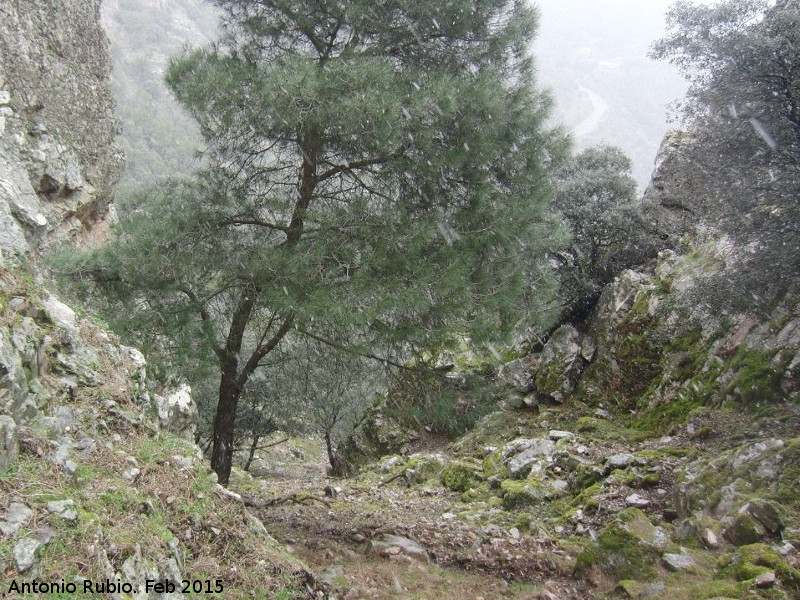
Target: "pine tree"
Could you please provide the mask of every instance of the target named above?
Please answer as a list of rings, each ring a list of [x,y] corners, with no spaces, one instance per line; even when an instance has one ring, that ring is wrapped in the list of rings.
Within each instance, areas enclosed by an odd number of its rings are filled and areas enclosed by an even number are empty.
[[[234,419],[241,394],[255,370],[268,367],[269,355],[280,345],[302,336],[363,356],[402,364],[416,348],[440,348],[452,339],[467,336],[477,344],[512,328],[523,297],[550,303],[552,296],[531,290],[532,271],[540,278],[547,255],[560,240],[560,223],[549,211],[551,171],[566,151],[566,136],[545,126],[550,99],[535,85],[529,48],[536,15],[526,2],[509,0],[388,1],[340,0],[215,0],[223,15],[223,38],[211,47],[189,52],[171,63],[166,81],[202,129],[208,166],[191,182],[164,182],[123,207],[117,239],[100,251],[84,256],[78,272],[92,274],[130,302],[129,314],[158,328],[158,341],[180,349],[186,366],[214,361],[220,374],[211,465],[225,484],[232,464]]]

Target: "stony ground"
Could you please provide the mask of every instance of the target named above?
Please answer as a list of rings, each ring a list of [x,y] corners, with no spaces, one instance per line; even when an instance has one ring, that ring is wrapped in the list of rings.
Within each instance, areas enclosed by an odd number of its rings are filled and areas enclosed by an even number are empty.
[[[332,480],[324,477],[324,457],[320,454],[303,459],[285,452],[275,454],[281,467],[271,474],[265,472],[263,494],[269,497],[295,497],[285,504],[262,509],[258,513],[272,535],[290,547],[313,570],[332,597],[354,599],[409,599],[458,598],[480,600],[499,598],[525,599],[594,598],[584,583],[575,581],[570,572],[573,558],[549,539],[520,534],[516,529],[503,530],[498,525],[483,525],[457,519],[453,511],[460,511],[459,495],[439,485],[408,486],[404,477],[390,481],[395,474],[378,471],[353,480]],[[383,550],[373,550],[372,543],[389,535],[417,542],[428,556],[416,556],[413,550],[390,546]]]
[[[263,464],[280,465],[273,470],[265,469],[258,484],[242,482],[240,492],[256,501],[284,499],[280,504],[257,509],[269,532],[307,563],[331,598],[472,599],[512,598],[525,599],[658,598],[791,598],[794,572],[765,589],[757,589],[752,581],[715,566],[717,561],[738,560],[737,547],[723,539],[723,531],[709,519],[703,520],[719,538],[720,548],[708,548],[681,529],[683,522],[700,522],[699,514],[679,519],[676,507],[676,477],[700,458],[712,459],[769,440],[792,439],[800,429],[800,418],[791,411],[754,420],[753,415],[722,411],[703,411],[665,436],[653,437],[625,428],[619,419],[606,415],[580,419],[585,407],[549,408],[540,412],[510,411],[491,417],[472,433],[452,444],[426,448],[424,453],[384,458],[351,480],[326,479],[322,450],[313,446],[276,448]],[[645,567],[649,574],[643,584],[623,566],[610,568],[585,550],[617,529],[621,516],[635,514],[634,527],[666,538]],[[532,467],[549,486],[543,495],[489,475],[492,458],[524,440],[552,438],[557,449]],[[756,546],[781,548],[783,533],[766,533]],[[670,565],[671,556],[684,556],[689,547],[694,563],[683,571]],[[475,477],[464,484],[445,475],[465,472]],[[788,564],[798,565],[798,555],[786,546]],[[646,540],[636,539],[644,555],[652,550]],[[618,561],[636,561],[620,553]],[[569,482],[562,492],[557,481]],[[793,523],[798,511],[786,517]],[[513,465],[513,453],[504,462]],[[602,549],[610,556],[617,550]]]

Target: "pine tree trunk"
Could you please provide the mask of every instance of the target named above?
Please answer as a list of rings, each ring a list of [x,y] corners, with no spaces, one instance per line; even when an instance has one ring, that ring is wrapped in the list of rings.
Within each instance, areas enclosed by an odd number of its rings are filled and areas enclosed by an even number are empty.
[[[221,376],[219,397],[214,421],[213,444],[211,463],[212,468],[217,474],[220,485],[228,485],[232,464],[234,449],[234,440],[235,418],[240,392],[236,381],[235,370],[231,374],[228,369],[224,369]]]

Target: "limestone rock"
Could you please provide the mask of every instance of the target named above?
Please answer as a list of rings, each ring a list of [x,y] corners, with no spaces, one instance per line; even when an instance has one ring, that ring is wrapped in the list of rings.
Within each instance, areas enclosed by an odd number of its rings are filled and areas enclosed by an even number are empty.
[[[758,542],[762,540],[766,533],[766,530],[763,525],[746,512],[741,512],[735,519],[723,532],[724,537],[731,543],[737,546],[741,546]]]
[[[743,508],[769,531],[772,533],[777,533],[783,529],[784,524],[778,511],[772,503],[758,501],[760,502],[750,502]]]
[[[581,345],[582,335],[570,325],[562,325],[551,336],[543,348],[539,363],[534,374],[534,385],[537,393],[552,401],[563,402],[568,395],[573,392],[588,361],[584,359]]]
[[[107,216],[115,185],[122,172],[123,154],[114,140],[118,130],[109,78],[111,62],[105,35],[98,19],[100,0],[63,0],[56,11],[50,2],[32,0],[27,2],[0,3],[0,168],[0,263],[16,265],[47,250],[85,239]]]
[[[636,457],[632,454],[628,453],[622,453],[620,454],[615,454],[607,457],[605,464],[606,472],[609,473],[614,470],[619,469],[625,469],[636,461]]]
[[[379,555],[388,557],[395,556],[402,554],[416,560],[429,563],[430,559],[428,552],[416,542],[408,538],[390,534],[383,534],[372,540],[371,545],[372,551]]]
[[[714,531],[709,528],[705,528],[701,534],[701,538],[706,547],[710,549],[717,549],[720,545],[719,540],[717,536]]]
[[[536,475],[552,462],[556,444],[551,439],[533,439],[519,438],[509,443],[505,448],[503,454],[505,459],[505,464],[512,478],[524,478],[530,474]]]
[[[649,500],[637,494],[632,494],[626,497],[626,505],[629,506],[641,509],[645,508],[650,505]]]
[[[683,548],[681,548],[681,554],[666,553],[662,556],[662,560],[667,568],[672,571],[688,571],[697,567],[697,564],[690,554]]]
[[[754,583],[755,587],[759,589],[770,589],[774,587],[777,581],[776,574],[771,571],[762,574],[756,577]]]
[[[13,548],[12,553],[18,572],[23,573],[31,569],[36,561],[36,556],[37,552],[42,545],[37,539],[24,538],[18,541]]]
[[[52,296],[45,299],[42,303],[48,317],[55,325],[72,333],[77,333],[78,328],[77,317],[74,311],[69,307]]]
[[[187,440],[193,440],[198,418],[198,409],[192,398],[190,385],[184,383],[178,389],[163,396],[155,395],[154,399],[161,428],[171,432]]]
[[[539,361],[539,357],[534,355],[530,355],[504,364],[499,370],[497,377],[498,382],[514,389],[519,393],[524,395],[532,392],[534,388],[534,381],[535,377],[534,370]]]
[[[27,397],[28,385],[21,358],[12,342],[10,332],[4,326],[0,331],[0,414],[15,415]]]
[[[51,501],[47,503],[47,508],[49,512],[60,517],[62,520],[73,522],[77,520],[78,515],[75,509],[75,505],[74,501],[70,499],[58,501]]]
[[[13,535],[33,517],[33,511],[21,502],[12,502],[7,509],[4,521],[0,521],[0,533],[7,536]]]
[[[0,473],[5,472],[10,466],[16,462],[19,450],[17,427],[13,419],[9,416],[0,414]]]
[[[668,544],[668,539],[662,528],[653,526],[644,513],[634,508],[627,508],[619,513],[615,519],[601,531],[595,544],[588,547],[580,554],[575,568],[576,574],[581,575],[593,564],[606,573],[620,579],[629,579],[646,580],[655,577],[657,563]]]

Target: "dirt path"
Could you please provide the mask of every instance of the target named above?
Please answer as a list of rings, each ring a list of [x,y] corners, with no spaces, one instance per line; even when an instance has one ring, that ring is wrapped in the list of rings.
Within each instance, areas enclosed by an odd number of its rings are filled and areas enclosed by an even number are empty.
[[[591,599],[592,594],[570,576],[572,558],[551,541],[500,529],[496,526],[483,527],[454,518],[453,512],[458,495],[441,488],[410,488],[400,480],[381,486],[379,482],[325,480],[321,459],[316,471],[312,460],[291,467],[291,458],[279,457],[281,469],[278,475],[264,477],[265,497],[280,497],[294,494],[297,501],[258,510],[258,514],[271,534],[294,551],[326,585],[332,599],[390,599],[411,600],[446,599],[485,600],[505,598],[522,600]],[[388,534],[411,540],[423,547],[429,558],[413,557],[393,546],[381,551],[373,550],[373,543]],[[293,470],[301,477],[290,477]]]

